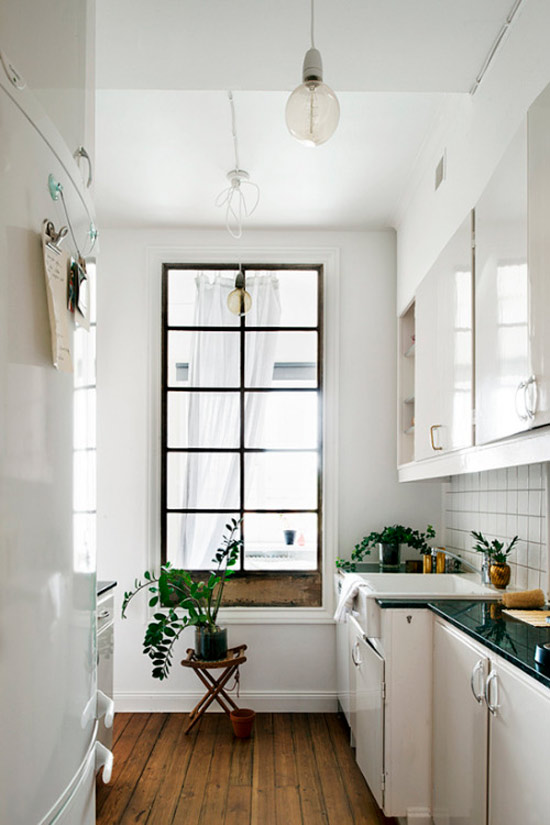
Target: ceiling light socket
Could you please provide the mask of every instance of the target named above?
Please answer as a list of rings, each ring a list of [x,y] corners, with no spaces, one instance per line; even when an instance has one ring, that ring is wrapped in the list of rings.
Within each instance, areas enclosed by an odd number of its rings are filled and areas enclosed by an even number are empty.
[[[238,187],[242,181],[248,181],[250,177],[246,171],[239,169],[233,169],[227,173],[226,177],[230,182],[233,187]]]
[[[322,68],[322,59],[319,50],[315,48],[310,48],[306,53],[303,64],[303,82],[312,81],[322,81],[322,77],[323,73]]]

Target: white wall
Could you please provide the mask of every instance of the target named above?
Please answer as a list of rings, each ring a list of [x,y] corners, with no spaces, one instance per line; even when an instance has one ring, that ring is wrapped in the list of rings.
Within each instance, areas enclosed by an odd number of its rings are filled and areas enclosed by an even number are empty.
[[[397,310],[400,315],[414,295],[416,288],[454,232],[478,199],[531,103],[550,81],[550,50],[547,45],[550,28],[550,4],[545,0],[525,0],[507,36],[476,93],[461,100],[453,99],[424,148],[401,206],[397,222],[398,240],[397,268],[398,272]],[[435,166],[446,151],[447,177],[436,193],[434,187]]]
[[[391,231],[371,232],[245,232],[243,247],[263,249],[299,249],[336,247],[340,250],[339,425],[332,438],[337,438],[339,487],[337,508],[338,546],[327,547],[330,577],[335,554],[349,555],[354,544],[369,531],[397,521],[420,527],[440,521],[441,487],[438,482],[398,485],[396,470],[396,417],[395,234]],[[101,233],[98,296],[98,578],[118,580],[117,601],[149,564],[155,531],[149,522],[151,491],[159,460],[159,435],[152,432],[150,417],[150,393],[160,393],[159,387],[149,387],[150,339],[150,278],[160,278],[160,271],[148,275],[147,257],[153,247],[228,247],[229,235],[216,231],[108,230]],[[335,709],[334,628],[328,614],[314,623],[287,618],[283,624],[264,618],[257,621],[230,625],[230,643],[246,642],[250,649],[249,661],[243,670],[241,702],[260,709]],[[187,709],[196,698],[198,682],[176,666],[167,683],[151,680],[149,660],[140,653],[147,612],[143,602],[130,606],[130,619],[116,624],[115,687],[119,709]],[[181,655],[191,641],[191,636],[181,644]]]

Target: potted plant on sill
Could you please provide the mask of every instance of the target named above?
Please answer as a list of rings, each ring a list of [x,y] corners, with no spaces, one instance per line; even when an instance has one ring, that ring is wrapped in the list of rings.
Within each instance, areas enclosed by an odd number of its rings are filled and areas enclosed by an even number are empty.
[[[126,611],[129,603],[141,590],[147,590],[152,594],[149,600],[149,607],[155,607],[160,603],[163,612],[156,612],[146,628],[142,651],[153,662],[152,677],[162,680],[168,677],[171,665],[174,647],[185,627],[195,626],[195,651],[197,658],[209,661],[223,660],[227,654],[227,630],[218,626],[217,619],[226,580],[234,572],[232,568],[239,558],[242,538],[235,536],[241,522],[232,518],[226,526],[227,534],[223,536],[221,544],[212,560],[214,567],[205,581],[195,581],[188,571],[173,568],[169,562],[161,566],[158,576],[151,571],[145,571],[143,582],[136,579],[133,590],[124,593],[122,608],[122,618],[126,618]]]
[[[400,557],[400,545],[404,544],[418,550],[422,553],[431,554],[431,549],[427,540],[434,538],[436,534],[432,525],[428,525],[425,534],[412,528],[399,525],[386,526],[381,532],[372,532],[356,545],[351,556],[351,561],[344,560],[339,558],[336,561],[336,566],[341,569],[352,572],[356,570],[356,564],[371,552],[371,548],[378,544],[380,565],[384,569],[399,569]]]
[[[503,542],[494,539],[490,542],[485,538],[481,532],[471,531],[471,535],[475,538],[476,542],[474,549],[478,552],[482,553],[489,559],[489,575],[491,582],[496,589],[505,589],[509,583],[511,576],[511,569],[508,563],[508,557],[518,541],[517,535],[512,539],[506,547]]]

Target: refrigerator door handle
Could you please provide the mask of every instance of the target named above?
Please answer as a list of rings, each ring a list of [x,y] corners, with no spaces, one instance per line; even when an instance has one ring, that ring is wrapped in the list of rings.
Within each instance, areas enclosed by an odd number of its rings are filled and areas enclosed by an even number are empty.
[[[95,767],[96,773],[103,767],[102,779],[105,784],[109,783],[112,775],[113,759],[113,753],[102,744],[96,740],[95,747]]]
[[[104,715],[104,723],[106,728],[111,728],[113,724],[115,708],[113,699],[109,697],[102,691],[98,689],[97,692],[97,712],[96,717],[98,720]]]

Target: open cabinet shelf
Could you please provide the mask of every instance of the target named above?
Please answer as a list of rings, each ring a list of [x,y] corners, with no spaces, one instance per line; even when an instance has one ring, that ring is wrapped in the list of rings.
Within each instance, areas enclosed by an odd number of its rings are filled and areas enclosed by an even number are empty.
[[[399,318],[398,329],[398,350],[399,354],[398,373],[398,464],[402,465],[414,461],[415,388],[415,357],[416,344],[415,335],[415,305],[414,300]]]

